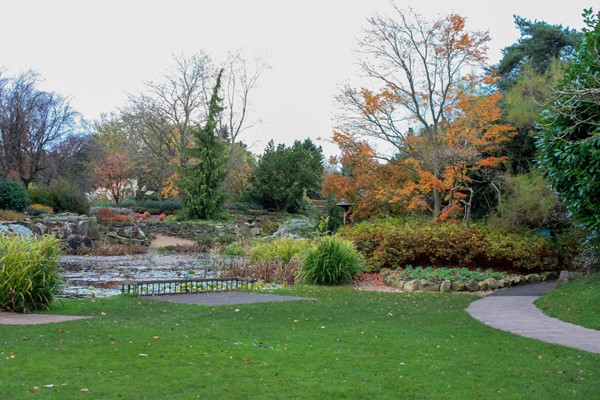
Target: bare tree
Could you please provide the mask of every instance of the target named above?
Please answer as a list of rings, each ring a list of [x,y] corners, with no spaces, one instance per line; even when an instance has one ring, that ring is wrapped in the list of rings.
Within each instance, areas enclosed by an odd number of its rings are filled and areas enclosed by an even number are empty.
[[[420,162],[422,168],[430,172],[435,178],[439,177],[443,167],[441,160],[443,156],[440,137],[460,94],[456,87],[463,83],[466,68],[480,65],[485,59],[489,37],[485,32],[466,32],[464,18],[454,14],[434,21],[426,20],[412,9],[403,10],[394,5],[393,17],[379,16],[368,19],[369,26],[365,31],[365,38],[360,43],[362,58],[360,65],[365,75],[378,88],[374,90],[345,87],[338,99],[344,111],[340,127],[362,135],[382,140],[392,145],[397,153],[412,157]],[[441,192],[433,188],[433,213],[437,216],[441,210]],[[410,136],[422,135],[421,145],[417,148],[411,145]]]
[[[260,58],[254,58],[252,63],[243,57],[240,52],[234,52],[229,54],[226,64],[224,82],[225,95],[224,104],[224,110],[221,116],[221,129],[226,131],[230,144],[230,155],[232,155],[234,150],[234,145],[238,140],[240,134],[244,131],[261,122],[257,119],[249,120],[248,118],[251,111],[251,92],[257,87],[259,79],[263,72],[269,68],[269,65]]]
[[[36,88],[40,77],[34,72],[30,71],[21,75],[5,84],[0,99],[0,144],[2,172],[4,176],[13,175],[19,178],[27,187],[47,167],[46,154],[73,129],[76,113],[71,107],[68,100],[54,93],[41,91]]]

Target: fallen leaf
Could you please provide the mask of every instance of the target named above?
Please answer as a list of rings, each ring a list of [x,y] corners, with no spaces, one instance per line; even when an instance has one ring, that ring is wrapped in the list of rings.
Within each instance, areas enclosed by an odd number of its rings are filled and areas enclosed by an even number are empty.
[[[102,316],[106,316],[108,314],[106,312],[102,312],[100,313]]]
[[[152,337],[155,341],[156,340],[160,339],[160,336],[154,336]]]
[[[39,386],[34,386],[33,389],[35,391],[39,391],[40,390]]]
[[[82,387],[81,392],[89,392],[89,389],[87,388],[83,388]]]
[[[148,355],[143,353],[141,353],[137,355],[144,357],[148,357]]]
[[[43,388],[51,388],[55,386],[52,384],[47,384],[43,386],[45,387]]]

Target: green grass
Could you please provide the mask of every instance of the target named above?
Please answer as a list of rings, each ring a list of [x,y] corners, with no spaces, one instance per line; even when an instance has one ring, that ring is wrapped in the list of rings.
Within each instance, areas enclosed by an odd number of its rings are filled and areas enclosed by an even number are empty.
[[[584,326],[593,329],[600,330],[600,271],[596,273],[576,279],[552,291],[547,295],[537,300],[535,304],[548,315],[564,321]]]
[[[37,326],[0,326],[0,399],[77,399],[81,397],[103,399],[193,399],[197,398],[258,399],[573,399],[597,399],[600,386],[600,356],[585,352],[519,337],[492,329],[472,319],[463,309],[477,297],[466,295],[361,292],[345,287],[302,287],[285,289],[282,293],[313,297],[320,300],[214,307],[165,303],[131,297],[64,301],[64,309],[57,304],[50,312],[94,316],[88,320]],[[81,388],[89,388],[89,393],[81,393]],[[35,386],[42,388],[36,393],[31,389]]]

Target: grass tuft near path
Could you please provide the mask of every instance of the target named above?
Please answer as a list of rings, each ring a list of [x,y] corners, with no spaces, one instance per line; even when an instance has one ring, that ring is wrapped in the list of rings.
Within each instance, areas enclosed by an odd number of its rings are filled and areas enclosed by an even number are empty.
[[[505,399],[598,398],[600,383],[600,356],[516,336],[490,328],[472,319],[463,309],[477,297],[466,295],[364,292],[345,287],[319,287],[303,286],[277,292],[320,299],[316,301],[272,303],[214,307],[157,302],[143,298],[123,297],[64,301],[64,308],[57,305],[51,312],[94,316],[88,320],[36,326],[0,326],[0,399],[79,399],[83,395],[99,399],[184,399],[207,398],[247,399],[429,399],[501,398]]]
[[[554,317],[563,321],[572,323],[593,329],[600,330],[600,271],[588,276],[584,276],[574,280],[552,291],[547,295],[537,300],[535,304],[549,316]]]

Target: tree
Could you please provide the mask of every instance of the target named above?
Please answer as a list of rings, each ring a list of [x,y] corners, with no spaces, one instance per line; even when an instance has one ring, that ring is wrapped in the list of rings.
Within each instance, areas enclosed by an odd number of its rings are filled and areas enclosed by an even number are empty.
[[[42,91],[37,88],[40,78],[36,73],[30,71],[12,79],[0,80],[0,173],[3,177],[12,176],[22,181],[27,188],[47,166],[46,161],[47,152],[73,130],[76,114],[69,104],[68,100],[55,93]]]
[[[219,217],[222,212],[226,198],[226,194],[223,187],[226,176],[225,166],[227,162],[227,148],[222,138],[217,135],[217,124],[219,115],[223,109],[220,104],[219,92],[223,70],[220,70],[209,104],[209,110],[206,122],[202,128],[191,130],[194,147],[185,147],[182,152],[190,159],[190,164],[181,168],[181,175],[180,188],[183,195],[183,209],[187,217],[191,219],[213,219]]]
[[[586,26],[583,30],[582,39],[569,60],[563,77],[555,89],[551,99],[542,114],[541,129],[537,136],[538,156],[538,163],[542,172],[549,180],[553,189],[561,196],[566,206],[576,220],[589,229],[593,241],[600,245],[600,158],[600,16],[594,14],[589,8],[583,14]]]
[[[503,49],[503,56],[499,63],[492,69],[500,78],[498,85],[505,91],[517,81],[526,65],[533,69],[537,74],[544,75],[551,67],[554,61],[558,59],[568,59],[580,39],[580,35],[576,30],[560,25],[551,25],[543,21],[533,21],[514,15],[515,23],[521,34],[517,42]]]
[[[94,169],[95,179],[95,187],[105,189],[109,192],[117,205],[128,195],[134,194],[132,186],[132,173],[131,164],[125,155],[116,153],[99,162]]]
[[[457,104],[460,91],[453,90],[459,83],[465,82],[463,73],[467,68],[481,65],[486,56],[486,43],[490,40],[487,33],[465,31],[465,18],[455,14],[430,22],[412,10],[404,11],[394,6],[397,19],[381,16],[369,19],[369,28],[361,45],[365,59],[360,63],[364,73],[380,86],[378,90],[345,88],[339,99],[345,111],[343,125],[347,130],[384,141],[393,147],[396,153],[414,158],[434,179],[439,179],[444,172],[442,160],[443,151],[440,137],[443,133],[443,125],[452,120],[449,111]],[[442,210],[442,198],[438,187],[432,187],[432,212],[436,218]],[[416,132],[423,139],[423,145],[419,148],[412,147],[410,139]],[[414,130],[407,129],[407,125],[413,125]]]
[[[241,198],[255,202],[267,209],[272,209],[280,211],[298,212],[306,206],[304,198],[308,191],[318,191],[321,185],[323,172],[323,156],[321,146],[317,147],[309,138],[302,142],[296,140],[291,148],[281,144],[276,147],[271,139],[263,155],[259,159],[258,164],[250,178],[250,186]]]

